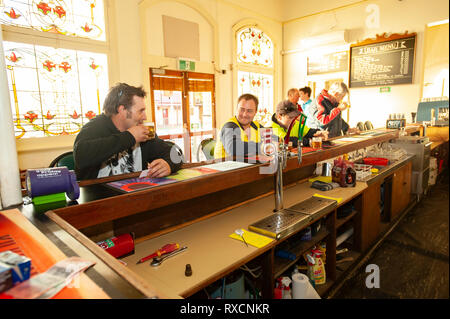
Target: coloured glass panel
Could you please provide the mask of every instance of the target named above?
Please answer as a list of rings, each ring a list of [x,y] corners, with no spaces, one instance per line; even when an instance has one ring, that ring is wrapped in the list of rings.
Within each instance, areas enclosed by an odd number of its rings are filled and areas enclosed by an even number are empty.
[[[105,33],[104,5],[103,0],[49,0],[45,1],[33,0],[3,0],[3,7],[0,7],[0,23],[34,29],[39,31],[104,41],[106,40]]]
[[[25,44],[4,41],[3,44],[9,84],[13,117],[16,133],[16,138],[29,137],[39,137],[74,134],[78,133],[82,125],[92,118],[101,113],[101,106],[108,90],[107,56],[103,54]]]
[[[245,93],[249,93],[254,95],[258,97],[259,103],[258,107],[258,111],[254,119],[259,122],[264,126],[270,125],[271,117],[274,112],[273,105],[273,76],[271,75],[250,72],[238,71],[238,96],[239,96]]]
[[[251,64],[252,65],[268,67],[273,68],[273,45],[271,39],[259,29],[249,27],[251,28],[245,28],[238,32],[237,37],[237,58],[239,63]]]

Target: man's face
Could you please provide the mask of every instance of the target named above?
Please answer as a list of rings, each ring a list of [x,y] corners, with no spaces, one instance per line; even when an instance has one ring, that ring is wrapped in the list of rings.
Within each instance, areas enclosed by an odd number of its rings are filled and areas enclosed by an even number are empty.
[[[145,109],[146,107],[144,102],[144,98],[138,96],[134,96],[133,99],[133,103],[130,109],[128,110],[124,110],[126,111],[125,126],[128,128],[141,124],[147,119]]]
[[[243,99],[238,103],[237,110],[237,115],[236,115],[239,122],[244,128],[250,125],[250,124],[253,120],[253,119],[256,114],[256,105],[254,101],[252,99],[248,100]]]
[[[302,91],[299,91],[299,96],[301,100],[305,102],[309,100],[309,98],[310,98],[308,94]]]
[[[277,115],[277,119],[279,123],[287,129],[291,123],[296,117],[296,115],[295,114],[291,115],[289,114],[285,114],[283,115]]]
[[[298,105],[297,104],[300,98],[300,94],[299,91],[295,91],[295,93],[291,93],[289,96],[289,99],[294,105]]]

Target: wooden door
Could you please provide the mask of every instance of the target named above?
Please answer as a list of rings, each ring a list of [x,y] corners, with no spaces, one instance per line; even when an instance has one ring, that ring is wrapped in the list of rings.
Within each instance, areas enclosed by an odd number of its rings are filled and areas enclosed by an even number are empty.
[[[150,68],[150,80],[152,108],[152,118],[156,125],[156,132],[161,139],[172,141],[182,149],[186,160],[191,162],[196,158],[195,154],[201,141],[206,138],[214,137],[215,121],[215,88],[214,75],[192,72],[186,72],[166,70],[161,70],[155,71]]]
[[[393,174],[392,183],[392,190],[391,213],[390,220],[392,220],[405,209],[406,209],[411,199],[411,185],[412,163],[410,162],[398,170]]]

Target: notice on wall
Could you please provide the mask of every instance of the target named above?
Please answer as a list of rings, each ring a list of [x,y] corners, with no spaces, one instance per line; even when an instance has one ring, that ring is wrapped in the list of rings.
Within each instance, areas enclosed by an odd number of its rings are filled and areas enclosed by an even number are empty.
[[[413,83],[415,48],[415,36],[359,46],[351,47],[350,52],[350,73],[349,86],[352,88],[363,87],[396,85],[397,84],[409,84]]]
[[[348,51],[344,51],[342,52],[338,52],[321,55],[307,56],[307,75],[311,75],[327,73],[339,72],[348,71]]]

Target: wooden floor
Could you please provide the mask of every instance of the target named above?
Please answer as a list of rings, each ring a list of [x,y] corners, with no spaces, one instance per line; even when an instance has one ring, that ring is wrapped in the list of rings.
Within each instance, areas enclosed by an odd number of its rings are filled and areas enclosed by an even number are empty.
[[[349,278],[345,282],[337,292],[333,294],[332,298],[345,299],[373,299],[377,298],[392,299],[424,299],[449,298],[449,194],[448,169],[440,175],[436,184],[429,189],[427,194],[400,222],[397,226],[374,251],[366,262]],[[369,274],[365,272],[368,264],[374,264],[379,267],[380,281],[380,288],[374,288],[370,289],[366,287],[366,279]]]

